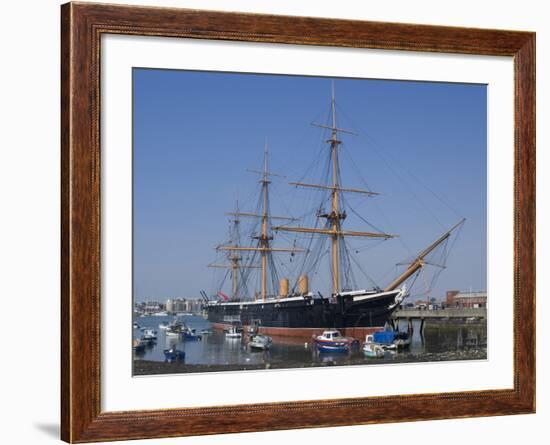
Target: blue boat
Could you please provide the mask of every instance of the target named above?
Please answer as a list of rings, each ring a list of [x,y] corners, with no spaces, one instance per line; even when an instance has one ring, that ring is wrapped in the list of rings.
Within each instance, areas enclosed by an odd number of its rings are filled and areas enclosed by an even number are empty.
[[[392,345],[397,336],[397,332],[392,330],[383,330],[385,331],[381,331],[373,333],[373,342],[376,343],[384,345]]]
[[[410,346],[411,340],[411,336],[409,333],[391,330],[383,330],[385,331],[375,332],[372,336],[372,340],[373,342],[381,345],[387,349],[397,349],[406,348]]]
[[[178,361],[184,361],[185,359],[185,352],[177,349],[174,345],[171,349],[164,349],[165,361],[171,362]]]
[[[191,341],[202,340],[202,336],[197,334],[195,329],[192,329],[188,327],[184,327],[181,332],[181,337],[186,341]]]
[[[351,339],[342,336],[340,332],[336,330],[332,330],[328,331],[324,331],[322,335],[316,337],[314,341],[316,346],[319,353],[347,353],[350,351],[351,343]]]

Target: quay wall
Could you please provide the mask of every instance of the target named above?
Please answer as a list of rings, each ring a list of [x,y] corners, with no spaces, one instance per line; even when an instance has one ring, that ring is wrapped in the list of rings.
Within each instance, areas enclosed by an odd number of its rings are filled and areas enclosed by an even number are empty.
[[[471,317],[482,318],[487,318],[487,308],[445,308],[447,309],[427,310],[408,309],[395,311],[392,315],[392,319],[432,319],[455,318],[459,318],[466,319]]]

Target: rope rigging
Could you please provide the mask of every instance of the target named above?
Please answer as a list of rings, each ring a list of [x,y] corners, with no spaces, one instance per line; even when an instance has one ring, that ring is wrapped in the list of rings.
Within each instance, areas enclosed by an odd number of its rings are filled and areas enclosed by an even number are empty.
[[[364,288],[360,283],[364,279],[375,289],[381,289],[367,271],[359,255],[377,247],[394,236],[388,234],[360,213],[355,207],[370,205],[371,197],[377,193],[373,192],[344,143],[338,139],[341,133],[354,134],[349,131],[338,128],[336,124],[336,110],[348,120],[353,121],[336,103],[333,94],[331,105],[323,125],[314,124],[324,129],[320,133],[318,152],[289,192],[281,192],[278,186],[267,188],[272,174],[267,171],[267,146],[265,153],[263,179],[259,181],[260,193],[256,190],[257,198],[252,206],[257,218],[251,218],[243,225],[230,226],[230,240],[223,245],[242,246],[242,250],[248,253],[242,256],[239,269],[227,270],[219,287],[223,286],[228,277],[237,276],[239,298],[257,297],[257,289],[261,288],[263,297],[277,297],[279,278],[283,276],[291,282],[291,292],[296,292],[300,275],[318,275],[320,267],[330,252],[331,273],[324,276],[326,281],[331,275],[333,287],[337,291]],[[393,175],[402,182],[406,176],[397,172],[398,167],[455,213],[447,201],[429,188],[387,150],[379,150],[378,143],[368,132],[364,132],[375,152]],[[425,292],[432,288],[445,267],[451,251],[462,229],[461,225],[457,234],[442,241],[441,245],[421,259],[422,264],[436,268]],[[272,223],[271,211],[271,196],[287,215],[298,214],[299,224],[294,223],[291,218],[276,225]],[[342,163],[350,166],[365,190],[345,188],[342,182],[343,177],[349,183],[349,177],[342,175]],[[406,187],[407,192],[438,225],[444,225],[411,187]],[[421,267],[418,271],[411,270],[403,279],[412,287],[425,267]],[[400,237],[399,242],[409,255],[409,261],[402,264],[410,266],[419,259]],[[351,231],[343,228],[345,220],[347,226],[354,220],[372,232]],[[373,200],[377,210],[373,216],[383,218],[391,230],[391,221]],[[278,240],[287,240],[292,248],[278,248]],[[298,249],[306,252],[301,259],[295,262],[295,253]],[[355,237],[368,237],[369,242],[355,244]],[[279,256],[275,259],[273,252],[290,252],[289,257]],[[249,292],[252,285],[252,274],[256,275],[253,295]],[[295,204],[298,188],[303,200]],[[241,245],[241,233],[250,234]],[[315,178],[313,184],[303,183],[306,178]],[[298,212],[292,212],[298,206]]]

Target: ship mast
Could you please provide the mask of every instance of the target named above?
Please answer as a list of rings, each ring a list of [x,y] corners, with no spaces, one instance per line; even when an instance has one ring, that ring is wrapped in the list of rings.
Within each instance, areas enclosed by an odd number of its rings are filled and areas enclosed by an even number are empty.
[[[230,253],[227,257],[229,264],[209,264],[208,267],[213,268],[223,268],[231,270],[232,280],[232,298],[237,299],[239,290],[238,283],[238,276],[241,269],[246,268],[257,268],[257,266],[247,265],[242,265],[241,262],[242,258],[236,250],[235,253]],[[237,200],[235,212],[228,213],[233,217],[231,221],[232,225],[230,236],[232,245],[234,247],[240,247],[240,241],[239,229],[240,223],[240,214]]]
[[[273,252],[290,252],[292,253],[305,252],[305,249],[295,248],[276,248],[271,246],[271,242],[274,238],[269,232],[269,220],[274,219],[292,221],[297,221],[296,218],[277,216],[271,216],[269,213],[269,192],[270,176],[280,176],[268,171],[268,146],[266,141],[264,148],[264,160],[263,171],[249,170],[251,172],[261,174],[261,180],[262,208],[259,214],[247,212],[234,212],[229,215],[261,218],[261,234],[252,238],[258,240],[258,245],[253,247],[229,246],[218,246],[216,250],[224,250],[236,252],[243,251],[251,251],[260,252],[261,258],[261,298],[264,302],[267,297],[267,272],[268,255]]]
[[[334,83],[332,81],[331,111],[332,119],[331,126],[322,125],[314,123],[314,126],[331,130],[331,137],[326,141],[330,147],[330,154],[332,162],[331,185],[315,184],[310,184],[299,182],[291,182],[290,184],[296,186],[331,190],[331,213],[318,213],[317,216],[326,219],[328,223],[329,229],[310,228],[281,226],[272,228],[277,231],[285,231],[326,235],[331,237],[331,259],[332,281],[332,292],[334,296],[339,293],[341,288],[340,277],[340,257],[339,246],[342,239],[347,236],[378,238],[388,239],[397,236],[383,233],[348,231],[342,230],[342,223],[346,218],[346,212],[341,210],[340,201],[340,194],[344,192],[359,193],[371,196],[379,194],[368,190],[345,188],[340,186],[338,151],[341,142],[338,138],[338,133],[355,134],[350,131],[338,128],[336,122],[336,113]]]
[[[339,262],[340,264],[339,245],[339,241],[340,221],[346,218],[345,213],[340,213],[339,202],[339,191],[338,193],[339,182],[338,147],[340,143],[337,136],[335,100],[334,87],[334,82],[332,82],[332,97],[331,101],[332,115],[332,124],[330,144],[331,148],[332,164],[332,183],[333,187],[332,196],[332,215],[327,217],[332,224],[332,229],[334,233],[332,236],[332,266],[333,292],[336,294],[340,289]]]
[[[267,139],[264,148],[264,169],[261,182],[262,184],[263,206],[261,220],[261,234],[259,238],[259,245],[264,248],[261,252],[261,298],[265,301],[267,293],[267,251],[265,250],[269,245],[269,241],[273,239],[273,236],[269,237],[267,229],[268,209],[268,186],[270,182],[268,174],[268,156]]]

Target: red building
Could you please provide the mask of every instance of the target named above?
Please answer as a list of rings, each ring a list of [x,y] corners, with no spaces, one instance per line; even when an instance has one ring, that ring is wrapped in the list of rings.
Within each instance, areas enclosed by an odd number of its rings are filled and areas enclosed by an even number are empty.
[[[487,291],[467,292],[461,292],[456,290],[446,291],[446,307],[470,307],[472,308],[485,307],[487,306]]]

